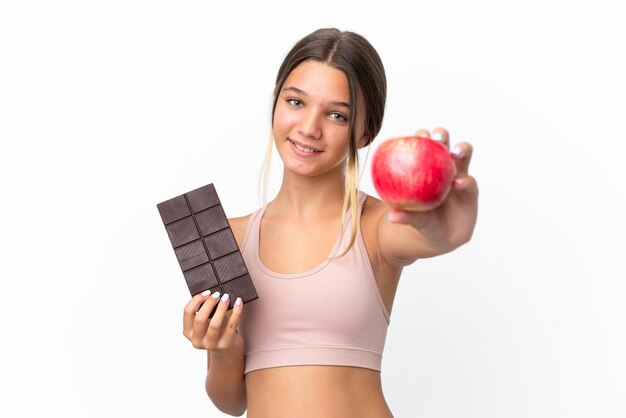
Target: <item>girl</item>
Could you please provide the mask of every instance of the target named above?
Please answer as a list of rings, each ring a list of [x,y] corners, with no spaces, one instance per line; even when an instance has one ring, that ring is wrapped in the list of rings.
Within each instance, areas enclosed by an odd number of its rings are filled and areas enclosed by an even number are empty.
[[[241,416],[247,409],[249,418],[311,417],[320,418],[375,418],[392,417],[381,388],[380,366],[389,318],[402,268],[420,258],[433,257],[453,250],[470,240],[477,217],[478,184],[467,172],[473,148],[467,143],[458,144],[451,150],[458,171],[451,192],[442,205],[428,212],[412,213],[391,210],[384,202],[357,190],[358,149],[369,145],[381,129],[386,96],[385,69],[375,49],[360,35],[335,29],[320,29],[298,41],[280,67],[275,88],[272,118],[273,140],[284,166],[282,184],[274,200],[250,215],[229,220],[260,299],[243,306],[239,297],[229,312],[229,295],[196,294],[184,309],[184,334],[196,348],[208,350],[206,392],[221,412]],[[432,137],[449,146],[448,131],[439,128],[432,131]],[[416,135],[431,136],[431,132],[421,129]],[[217,304],[217,311],[209,321],[209,314]],[[265,167],[271,154],[271,142]]]

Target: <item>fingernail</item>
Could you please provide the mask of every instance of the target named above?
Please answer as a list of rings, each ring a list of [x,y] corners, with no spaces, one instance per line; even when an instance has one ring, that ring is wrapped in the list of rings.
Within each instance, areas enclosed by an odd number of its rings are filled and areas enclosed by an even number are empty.
[[[454,181],[455,184],[458,185],[462,184],[463,183],[463,179],[461,178],[456,178]]]
[[[430,137],[434,140],[439,142],[443,140],[443,137],[441,133],[440,132],[436,132]]]
[[[222,302],[226,302],[229,301],[229,296],[226,292],[222,297],[221,300]]]
[[[462,151],[461,147],[457,146],[456,146],[451,150],[451,154],[456,155],[454,156],[460,157],[462,153]]]
[[[238,297],[235,302],[235,306],[238,307],[240,307],[242,304],[242,299]]]
[[[202,292],[201,293],[202,296],[207,296],[211,294],[211,290],[206,290]]]
[[[220,292],[217,291],[215,292],[211,295],[212,298],[216,300],[220,298]]]

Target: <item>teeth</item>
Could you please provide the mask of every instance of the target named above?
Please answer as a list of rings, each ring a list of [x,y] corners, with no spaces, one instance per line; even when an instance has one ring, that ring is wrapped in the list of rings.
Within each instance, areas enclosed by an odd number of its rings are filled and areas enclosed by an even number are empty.
[[[302,152],[312,153],[317,152],[316,150],[308,148],[301,146],[298,144],[294,142],[293,143],[298,150]]]

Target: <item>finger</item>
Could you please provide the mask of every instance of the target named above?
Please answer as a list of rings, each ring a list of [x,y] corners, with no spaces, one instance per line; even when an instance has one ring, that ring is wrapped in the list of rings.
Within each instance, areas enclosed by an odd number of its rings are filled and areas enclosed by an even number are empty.
[[[220,292],[214,292],[211,296],[206,299],[204,303],[196,313],[192,327],[191,341],[194,347],[201,348],[202,341],[207,331],[209,324],[209,316],[218,302],[220,297]]]
[[[432,133],[431,138],[441,143],[447,147],[449,147],[449,134],[447,130],[443,128],[438,127],[434,129]]]
[[[455,191],[463,193],[468,196],[472,198],[476,198],[479,192],[477,183],[474,177],[470,176],[465,176],[463,177],[459,177],[454,180],[453,187]]]
[[[415,134],[415,136],[422,137],[430,138],[431,137],[430,132],[429,130],[425,129],[419,129]]]
[[[456,144],[451,151],[451,153],[454,159],[457,171],[457,177],[462,177],[467,175],[468,173],[469,166],[473,152],[473,147],[467,142]]]
[[[233,307],[232,312],[224,329],[222,335],[222,339],[226,342],[230,342],[237,330],[241,316],[243,308],[243,303],[242,299],[238,297],[235,301]]]
[[[220,299],[220,291],[216,291],[209,296],[203,304],[198,310],[195,317],[197,321],[198,320],[208,321],[210,316]]]
[[[195,319],[196,313],[202,305],[210,295],[210,290],[206,290],[208,291],[203,292],[192,297],[192,298],[187,304],[184,309],[183,320],[183,334],[187,339],[191,340],[192,333],[193,329],[193,324]]]
[[[222,327],[225,322],[229,305],[229,296],[226,292],[221,298],[218,304],[214,314],[210,321],[208,321],[208,327],[207,327],[203,337],[203,346],[209,349],[214,349],[216,346],[222,332]]]

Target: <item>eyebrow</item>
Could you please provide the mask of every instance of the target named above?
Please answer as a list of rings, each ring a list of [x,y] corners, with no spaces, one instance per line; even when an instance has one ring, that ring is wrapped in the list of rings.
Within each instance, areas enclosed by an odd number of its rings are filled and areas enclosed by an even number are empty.
[[[306,92],[296,87],[290,86],[291,87],[286,87],[282,90],[283,92],[288,91],[292,91],[298,94],[305,96],[307,96]],[[332,101],[331,104],[348,108],[349,109],[350,108],[350,104],[346,102],[338,101]]]

